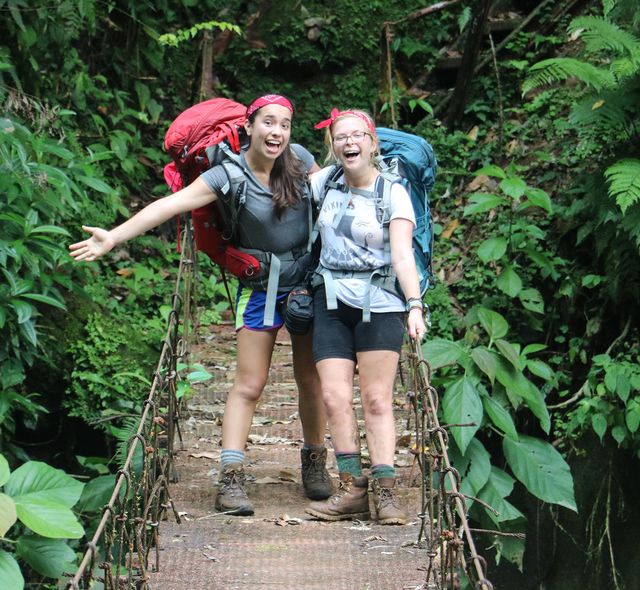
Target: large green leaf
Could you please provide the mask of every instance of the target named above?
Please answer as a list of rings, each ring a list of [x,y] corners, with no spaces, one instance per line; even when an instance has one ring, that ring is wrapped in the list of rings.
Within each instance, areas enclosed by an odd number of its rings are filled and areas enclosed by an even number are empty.
[[[503,339],[497,339],[495,343],[501,354],[506,359],[517,369],[519,368],[520,357],[518,351],[514,345],[507,341]]]
[[[32,535],[22,535],[18,541],[17,548],[17,554],[35,570],[44,576],[51,578],[60,578],[65,573],[74,572],[76,565],[76,556],[74,551],[62,539],[49,539]]]
[[[12,498],[0,492],[0,537],[4,537],[7,532],[17,520],[17,516],[15,503]]]
[[[422,346],[422,351],[431,368],[436,369],[443,366],[455,364],[461,356],[465,352],[464,348],[455,342],[437,338],[426,342]]]
[[[0,581],[2,581],[2,590],[23,590],[24,586],[24,579],[21,573],[20,568],[16,560],[10,553],[0,550]]]
[[[10,470],[8,462],[4,456],[4,455],[0,454],[0,486],[3,486],[8,481],[10,474]],[[4,365],[3,368],[4,371]]]
[[[84,485],[61,470],[54,468],[43,462],[29,461],[12,472],[5,488],[5,492],[14,498],[17,504],[27,501],[31,502],[41,499],[70,508],[78,501]]]
[[[484,409],[493,424],[507,436],[515,440],[518,440],[518,435],[511,415],[506,409],[490,396],[483,396],[482,398]]]
[[[462,377],[447,388],[442,403],[446,422],[450,424],[464,424],[475,423],[473,426],[452,427],[451,432],[462,454],[466,452],[467,447],[480,426],[483,416],[483,410],[480,395],[472,381],[467,377]]]
[[[496,283],[497,287],[506,294],[511,297],[516,297],[520,292],[522,288],[522,281],[520,277],[516,272],[511,265],[506,265],[498,277]]]
[[[471,353],[471,357],[480,370],[484,372],[489,378],[492,384],[494,383],[496,372],[498,365],[498,361],[496,357],[496,353],[484,347],[478,346],[473,349]]]
[[[491,475],[483,489],[477,494],[479,498],[498,512],[498,514],[488,510],[487,513],[493,522],[497,524],[507,521],[519,519],[524,519],[524,515],[509,502],[505,499],[511,492],[514,480],[501,470],[491,467]],[[504,477],[511,479],[511,486],[504,487]]]
[[[464,209],[464,216],[468,215],[485,212],[499,206],[508,204],[508,201],[503,197],[498,195],[486,193],[474,193],[469,198],[469,202]]]
[[[534,495],[545,502],[557,504],[577,512],[571,473],[568,465],[558,451],[548,442],[528,436],[521,435],[518,441],[514,441],[508,438],[503,438],[503,450],[508,463],[516,478]]]
[[[496,374],[496,378],[505,388],[510,397],[517,397],[522,398],[533,413],[539,420],[542,428],[548,433],[550,428],[550,417],[542,394],[539,390],[532,382],[527,379],[521,371],[515,369],[512,365],[501,359]]]
[[[508,243],[506,239],[501,237],[493,237],[482,242],[479,246],[477,252],[480,259],[486,263],[500,259],[505,254]]]
[[[76,506],[76,511],[81,512],[96,512],[102,509],[109,501],[114,489],[116,478],[114,474],[97,477],[88,482],[83,491],[80,500]],[[123,488],[120,493],[124,493]]]
[[[26,496],[16,502],[17,515],[21,522],[30,529],[43,537],[60,539],[65,538],[81,538],[84,533],[83,527],[70,509],[60,504],[38,497],[32,498]]]
[[[505,336],[508,330],[508,324],[502,315],[492,310],[480,307],[477,311],[478,318],[481,324],[492,340]]]
[[[527,188],[526,184],[521,178],[517,177],[507,178],[501,181],[499,185],[502,191],[513,199],[517,201],[523,196]]]
[[[466,474],[461,474],[462,478],[461,490],[464,494],[477,497],[477,493],[481,490],[488,480],[490,476],[491,467],[490,456],[482,443],[477,438],[473,438],[468,446],[464,457],[468,460],[468,468]]]

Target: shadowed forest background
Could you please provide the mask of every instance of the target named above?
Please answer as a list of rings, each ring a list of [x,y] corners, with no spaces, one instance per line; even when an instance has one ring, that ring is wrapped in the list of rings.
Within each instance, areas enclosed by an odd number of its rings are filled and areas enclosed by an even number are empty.
[[[637,313],[640,300],[640,8],[635,0],[449,0],[328,0],[321,1],[161,0],[151,3],[128,0],[0,0],[0,507],[0,575],[18,589],[22,578],[33,588],[55,588],[58,576],[75,569],[83,538],[90,533],[109,494],[161,345],[177,261],[175,222],[117,248],[100,263],[74,265],[66,248],[81,237],[81,223],[109,228],[168,191],[162,172],[169,159],[161,148],[166,127],[185,107],[217,95],[243,102],[272,91],[292,97],[297,107],[293,137],[323,161],[322,134],[312,128],[335,107],[368,109],[380,124],[419,134],[433,145],[440,167],[430,203],[436,223],[434,267],[438,282],[426,295],[433,324],[423,350],[432,367],[444,424],[475,423],[475,427],[453,429],[449,447],[471,502],[471,523],[486,532],[477,538],[495,587],[542,589],[638,588],[638,462],[640,458],[640,338]],[[217,268],[202,257],[197,292],[201,324],[217,322],[230,308]],[[25,489],[46,480],[50,493],[24,498]],[[526,539],[490,533],[526,533]]]

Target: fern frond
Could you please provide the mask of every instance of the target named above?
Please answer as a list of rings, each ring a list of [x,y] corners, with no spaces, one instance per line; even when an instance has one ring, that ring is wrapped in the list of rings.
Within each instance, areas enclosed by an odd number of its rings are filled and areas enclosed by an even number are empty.
[[[611,64],[610,69],[618,80],[624,80],[640,73],[640,53],[637,60],[629,58],[622,58],[614,60]]]
[[[595,90],[611,87],[615,84],[615,79],[612,73],[607,70],[597,67],[589,63],[572,58],[552,58],[536,63],[530,68],[528,76],[523,85],[523,95],[532,89],[543,85],[547,85],[570,78],[576,78]]]
[[[633,110],[636,104],[634,100],[630,100],[628,95],[618,92],[607,92],[599,94],[587,96],[574,105],[570,117],[570,122],[576,126],[578,130],[585,127],[594,127],[603,131],[623,131],[628,132],[631,128],[636,117]]]
[[[611,21],[601,17],[593,16],[584,16],[573,19],[568,28],[570,33],[576,32],[580,32],[580,38],[584,41],[586,48],[589,53],[595,53],[605,50],[609,50],[621,55],[625,54],[633,59],[637,59],[640,54],[640,39],[631,33],[624,30],[619,27]]]
[[[623,159],[610,166],[604,173],[606,178],[609,183],[609,195],[615,198],[618,205],[624,214],[629,206],[640,201],[640,159]]]

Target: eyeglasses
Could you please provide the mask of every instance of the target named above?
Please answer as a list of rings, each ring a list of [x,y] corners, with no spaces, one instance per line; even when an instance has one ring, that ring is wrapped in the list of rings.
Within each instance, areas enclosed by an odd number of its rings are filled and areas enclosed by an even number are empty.
[[[371,134],[365,131],[356,131],[349,134],[340,134],[335,136],[332,141],[334,145],[340,145],[346,143],[349,138],[355,143],[359,143],[363,141],[366,135],[372,137]]]

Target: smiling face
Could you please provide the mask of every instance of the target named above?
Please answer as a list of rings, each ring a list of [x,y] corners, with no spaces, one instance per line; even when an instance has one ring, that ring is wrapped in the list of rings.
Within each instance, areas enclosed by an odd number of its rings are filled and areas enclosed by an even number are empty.
[[[345,116],[335,121],[331,128],[332,146],[335,157],[342,165],[345,171],[362,171],[373,166],[373,157],[377,150],[377,141],[371,132],[365,121],[355,116]]]
[[[288,144],[291,132],[292,114],[288,108],[277,104],[271,104],[260,108],[255,114],[253,120],[246,123],[245,128],[250,138],[250,145],[249,149],[253,154],[270,159],[275,159],[282,153]]]

